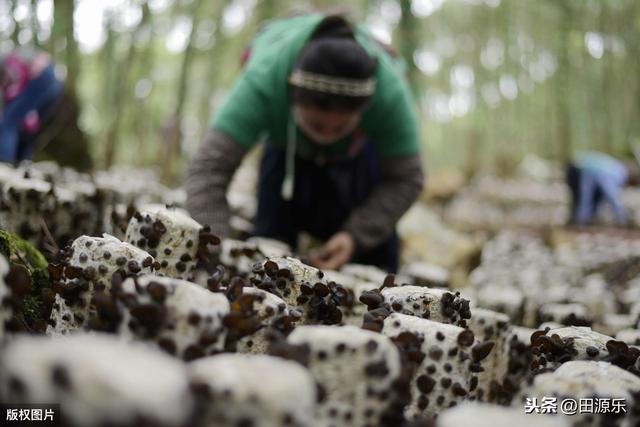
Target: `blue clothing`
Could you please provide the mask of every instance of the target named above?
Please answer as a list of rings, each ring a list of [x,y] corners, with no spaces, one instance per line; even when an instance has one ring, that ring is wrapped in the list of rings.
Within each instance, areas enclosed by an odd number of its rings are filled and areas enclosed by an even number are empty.
[[[621,190],[628,178],[628,173],[623,163],[607,155],[596,152],[587,152],[577,157],[576,166],[579,170],[578,187],[578,202],[576,208],[575,219],[577,224],[584,225],[591,222],[597,211],[599,199],[595,196],[597,192],[601,193],[602,197],[612,206],[618,225],[625,225],[628,220],[620,200]]]
[[[40,118],[44,117],[48,109],[52,106],[62,93],[63,85],[55,76],[53,65],[49,65],[38,77],[30,81],[23,91],[14,99],[5,104],[0,121],[0,161],[13,163],[30,158],[33,150],[34,138],[24,138],[26,142],[20,143],[20,137],[22,122],[30,111],[37,111]]]
[[[367,142],[357,153],[338,158],[321,160],[301,157],[297,152],[295,159],[295,181],[292,200],[285,200],[280,192],[285,172],[286,150],[266,141],[264,148],[258,190],[258,208],[254,224],[254,235],[274,238],[288,243],[295,248],[299,231],[304,231],[321,240],[326,240],[341,229],[351,211],[362,204],[379,181],[378,167],[372,144]],[[398,235],[394,232],[385,242],[365,253],[355,253],[351,262],[378,266],[389,272],[395,272],[398,268],[400,248]]]

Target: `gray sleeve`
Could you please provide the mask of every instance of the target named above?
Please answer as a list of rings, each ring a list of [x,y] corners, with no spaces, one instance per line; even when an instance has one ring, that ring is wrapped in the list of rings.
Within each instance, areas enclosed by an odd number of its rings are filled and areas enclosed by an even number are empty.
[[[211,226],[212,232],[221,237],[228,237],[231,231],[229,221],[231,214],[226,198],[226,192],[235,171],[246,153],[246,149],[222,132],[215,130],[209,130],[204,139],[190,163],[185,184],[187,195],[187,208],[191,215],[199,222]]]
[[[380,176],[380,182],[372,192],[364,204],[353,211],[345,224],[343,229],[351,234],[356,244],[356,250],[363,251],[373,248],[389,237],[395,229],[397,222],[419,196],[422,190],[424,182],[424,176],[420,155],[415,155],[379,160]]]

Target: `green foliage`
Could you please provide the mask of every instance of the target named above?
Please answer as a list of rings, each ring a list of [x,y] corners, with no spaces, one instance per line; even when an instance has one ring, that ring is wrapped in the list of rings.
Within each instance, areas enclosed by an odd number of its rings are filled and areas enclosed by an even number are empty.
[[[43,332],[51,309],[50,303],[45,303],[45,296],[51,294],[51,287],[47,268],[48,264],[44,256],[30,244],[16,235],[0,229],[0,252],[9,262],[12,268],[24,268],[27,272],[30,279],[30,286],[28,291],[15,305],[16,310],[12,321],[19,329],[34,332]]]
[[[640,43],[640,3],[635,0],[550,0],[546,1],[492,0],[445,1],[369,0],[348,3],[352,16],[371,25],[377,34],[387,32],[407,66],[407,73],[425,124],[423,129],[425,158],[430,169],[468,164],[495,165],[498,154],[507,152],[515,161],[526,152],[560,160],[582,149],[598,149],[618,154],[626,151],[629,143],[640,138]],[[51,37],[39,41],[42,46],[49,46],[57,61],[68,68],[82,109],[81,126],[88,134],[95,164],[99,167],[111,162],[160,167],[176,172],[171,178],[178,183],[187,160],[198,145],[212,115],[240,72],[240,55],[264,20],[284,14],[298,5],[290,0],[231,0],[211,2],[172,0],[165,9],[144,0],[128,0],[118,3],[123,7],[108,9],[108,19],[104,19],[105,41],[95,52],[82,51],[84,40],[68,43],[73,22],[67,2],[55,2]],[[21,20],[5,38],[18,40],[21,31],[39,23],[37,19]],[[344,1],[312,0],[309,5],[318,8],[344,7]],[[138,10],[144,19],[124,25],[127,8]],[[176,49],[175,33],[182,24],[186,43]],[[76,13],[81,4],[91,0],[75,0]],[[180,147],[174,147],[177,129]],[[500,58],[492,63],[491,54]]]
[[[46,271],[48,264],[44,256],[39,251],[26,241],[14,234],[0,229],[0,252],[12,263],[21,265],[27,269],[31,275],[39,271]]]
[[[50,287],[48,271],[48,263],[44,256],[35,248],[31,244],[14,234],[0,229],[0,253],[13,265],[19,265],[25,268],[30,276],[34,292],[38,293],[43,289]]]

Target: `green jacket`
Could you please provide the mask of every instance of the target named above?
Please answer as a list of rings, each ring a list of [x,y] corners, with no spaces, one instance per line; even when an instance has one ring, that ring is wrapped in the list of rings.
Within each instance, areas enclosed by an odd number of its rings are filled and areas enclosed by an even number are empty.
[[[267,136],[274,145],[285,147],[287,142],[287,125],[292,118],[288,90],[288,78],[302,49],[324,16],[320,14],[309,14],[275,21],[266,26],[253,41],[250,58],[232,88],[226,101],[215,114],[211,127],[225,133],[245,148],[250,148]],[[385,158],[417,154],[420,146],[420,129],[412,97],[402,71],[395,59],[376,42],[364,27],[358,26],[355,35],[356,39],[367,52],[378,60],[376,76],[376,90],[371,103],[363,115],[359,129],[371,140],[377,154]],[[296,139],[298,144],[297,152],[305,157],[320,152],[326,155],[345,153],[351,141],[350,136],[328,146],[321,147],[311,143],[298,129]]]

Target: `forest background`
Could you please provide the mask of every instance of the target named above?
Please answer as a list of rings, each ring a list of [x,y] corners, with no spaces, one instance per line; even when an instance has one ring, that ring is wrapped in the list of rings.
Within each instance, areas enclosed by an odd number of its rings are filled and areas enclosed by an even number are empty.
[[[629,146],[640,141],[640,1],[626,0],[355,0],[345,5],[354,21],[365,22],[378,39],[393,46],[402,56],[423,124],[424,160],[430,170],[462,168],[470,173],[486,166],[506,172],[529,152],[561,163],[580,150],[597,149],[619,156],[629,156]],[[240,56],[262,23],[294,10],[346,7],[342,1],[241,0],[0,0],[0,50],[20,45],[35,45],[53,55],[59,75],[65,78],[68,95],[78,105],[78,126],[86,138],[71,138],[65,145],[86,141],[93,167],[102,169],[117,165],[158,168],[166,182],[180,183],[188,160],[202,139],[212,115],[240,71]],[[66,162],[73,164],[73,155]]]

